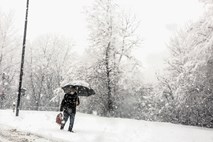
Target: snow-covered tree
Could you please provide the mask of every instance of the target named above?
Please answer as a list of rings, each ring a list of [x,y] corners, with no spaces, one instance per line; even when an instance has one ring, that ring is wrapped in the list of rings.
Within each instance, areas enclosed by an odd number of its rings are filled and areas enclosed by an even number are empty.
[[[72,42],[68,40],[63,37],[52,35],[46,35],[39,37],[34,41],[33,41],[29,47],[27,52],[29,53],[27,58],[29,59],[26,63],[26,70],[25,81],[23,85],[27,90],[27,93],[30,98],[30,102],[27,99],[24,103],[33,103],[34,108],[32,109],[39,109],[39,107],[44,106],[51,106],[52,101],[51,103],[50,101],[54,96],[54,90],[59,87],[61,87],[61,82],[65,79],[67,74],[66,74],[72,67],[73,61],[76,58],[72,51],[73,46]],[[54,105],[58,106],[58,103]]]
[[[120,79],[130,77],[126,73],[132,73],[139,68],[136,67],[141,65],[131,54],[131,51],[136,47],[138,47],[140,41],[136,33],[137,29],[138,23],[135,17],[127,15],[122,12],[117,4],[115,4],[113,0],[96,0],[92,8],[88,10],[88,18],[90,34],[89,36],[90,42],[90,47],[87,52],[93,60],[93,64],[90,65],[90,75],[92,79],[91,82],[93,82],[96,87],[96,91],[98,92],[96,100],[100,100],[96,102],[101,102],[102,114],[105,115],[114,115],[115,111],[117,107],[115,102],[121,92],[123,88],[119,88],[125,83]],[[125,69],[127,65],[130,69]],[[125,85],[129,87],[132,85]]]
[[[168,66],[166,81],[167,79],[167,84],[163,86],[171,93],[174,98],[173,100],[166,103],[167,105],[164,110],[170,108],[168,107],[174,108],[176,105],[175,109],[172,110],[168,113],[174,113],[171,116],[172,120],[175,116],[176,120],[174,121],[186,124],[212,127],[211,115],[213,111],[210,104],[213,94],[211,89],[212,85],[212,72],[211,74],[212,67],[213,51],[212,47],[213,43],[213,27],[212,23],[213,15],[211,8],[198,22],[192,24],[187,28],[181,32],[171,41],[170,45],[171,53],[171,57],[168,62],[169,68]]]
[[[15,81],[17,73],[17,66],[19,62],[17,61],[19,53],[17,50],[19,45],[17,39],[17,35],[15,34],[15,30],[14,25],[12,12],[8,14],[0,12],[0,107],[8,107],[12,106],[12,102],[13,102],[16,96],[14,95],[16,95],[14,91],[16,90]]]
[[[199,0],[202,2],[206,4],[213,4],[213,1],[211,0]]]

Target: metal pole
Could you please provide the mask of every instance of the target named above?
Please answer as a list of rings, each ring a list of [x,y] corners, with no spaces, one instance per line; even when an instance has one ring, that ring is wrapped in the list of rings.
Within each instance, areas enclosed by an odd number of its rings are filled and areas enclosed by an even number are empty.
[[[24,31],[23,42],[22,55],[21,60],[20,75],[19,82],[18,95],[16,109],[16,116],[20,115],[19,114],[19,109],[21,97],[22,80],[23,74],[24,63],[25,49],[26,41],[27,25],[28,12],[29,4],[29,0],[27,0],[26,9],[25,24]]]

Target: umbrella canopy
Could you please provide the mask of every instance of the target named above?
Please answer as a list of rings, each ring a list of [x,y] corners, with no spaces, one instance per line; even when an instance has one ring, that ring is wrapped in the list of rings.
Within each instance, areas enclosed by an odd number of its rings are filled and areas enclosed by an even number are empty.
[[[69,93],[72,89],[75,89],[77,92],[78,96],[90,96],[95,94],[95,91],[92,89],[88,87],[81,85],[77,85],[67,84],[69,85],[65,85],[65,86],[61,88],[63,89],[65,93]]]

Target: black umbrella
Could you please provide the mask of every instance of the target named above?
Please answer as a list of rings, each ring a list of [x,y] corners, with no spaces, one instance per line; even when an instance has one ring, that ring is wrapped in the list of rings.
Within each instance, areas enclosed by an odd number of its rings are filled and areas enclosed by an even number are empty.
[[[61,88],[63,89],[65,93],[69,93],[72,89],[75,89],[77,92],[78,96],[90,96],[95,94],[95,91],[92,89],[88,87],[81,85],[69,85],[71,84],[67,85]]]

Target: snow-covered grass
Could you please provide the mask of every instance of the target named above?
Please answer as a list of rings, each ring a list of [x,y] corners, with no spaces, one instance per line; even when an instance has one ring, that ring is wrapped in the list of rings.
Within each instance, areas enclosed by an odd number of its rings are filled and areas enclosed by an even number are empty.
[[[187,126],[171,124],[170,123],[150,122],[140,120],[136,120],[116,118],[108,118],[100,117],[92,115],[77,113],[76,116],[74,128],[75,133],[71,133],[67,131],[69,125],[66,125],[65,130],[59,130],[59,126],[55,122],[55,118],[58,112],[43,111],[20,111],[19,117],[16,117],[12,110],[0,110],[0,127],[8,127],[16,129],[20,131],[28,132],[47,138],[47,139],[62,142],[213,142],[213,130],[211,129]]]

